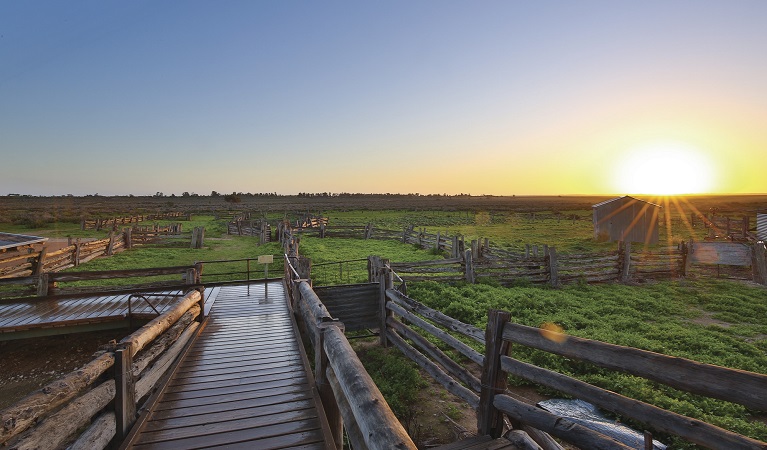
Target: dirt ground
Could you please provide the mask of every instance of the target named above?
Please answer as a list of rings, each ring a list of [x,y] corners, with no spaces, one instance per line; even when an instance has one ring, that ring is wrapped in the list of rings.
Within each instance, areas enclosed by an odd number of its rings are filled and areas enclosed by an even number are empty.
[[[104,331],[6,341],[0,341],[0,410],[16,402],[28,394],[36,390],[91,361],[99,346],[106,344],[111,340],[120,340],[125,334],[125,329]]]

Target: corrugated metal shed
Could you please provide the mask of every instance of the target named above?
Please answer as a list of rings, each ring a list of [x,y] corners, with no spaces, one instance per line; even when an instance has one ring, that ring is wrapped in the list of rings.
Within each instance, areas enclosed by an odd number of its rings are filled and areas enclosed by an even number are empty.
[[[767,213],[757,213],[757,239],[763,241],[767,241]]]
[[[628,196],[623,196],[592,205],[595,238],[599,240],[634,242],[646,244],[657,244],[659,239],[658,232],[659,213],[662,207],[658,205]]]
[[[0,232],[0,251],[3,251],[15,248],[44,242],[48,240],[48,238],[33,236]]]

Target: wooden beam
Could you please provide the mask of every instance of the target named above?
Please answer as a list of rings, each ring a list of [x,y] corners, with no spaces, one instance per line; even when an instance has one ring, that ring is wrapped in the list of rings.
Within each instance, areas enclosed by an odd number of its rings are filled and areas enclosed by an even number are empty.
[[[372,450],[405,449],[415,450],[417,448],[389,407],[379,390],[357,357],[354,351],[341,331],[333,326],[325,330],[324,348],[327,353],[330,365],[337,378],[352,411],[353,415],[367,446]]]
[[[695,362],[684,358],[668,356],[649,351],[570,336],[563,336],[564,340],[560,343],[550,340],[543,336],[538,328],[509,323],[504,327],[503,339],[563,356],[593,363],[599,366],[628,373],[666,384],[672,387],[694,393],[741,404],[754,410],[767,411],[767,375]]]
[[[604,435],[569,420],[550,413],[541,409],[516,400],[506,395],[496,395],[493,400],[494,406],[508,415],[513,419],[525,423],[575,445],[580,448],[592,450],[632,450],[632,448]]]
[[[599,407],[646,424],[658,431],[679,436],[690,442],[709,448],[716,448],[738,450],[765,450],[765,444],[723,429],[699,420],[683,416],[643,402],[614,393],[564,375],[507,357],[501,357],[502,368],[510,374],[559,391],[576,398],[585,399]]]

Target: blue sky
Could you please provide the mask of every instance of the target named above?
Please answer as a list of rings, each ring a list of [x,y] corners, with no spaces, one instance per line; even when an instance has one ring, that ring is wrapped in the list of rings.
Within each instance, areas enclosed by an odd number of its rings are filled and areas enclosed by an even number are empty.
[[[767,1],[717,1],[365,2],[63,1],[0,2],[0,193],[101,195],[197,192],[395,192],[496,194],[500,195],[631,193],[613,177],[632,151],[656,154],[657,147],[674,143],[691,150],[686,155],[708,165],[706,191],[767,193],[767,180],[753,163],[765,154],[767,134]],[[689,160],[669,158],[667,166],[695,166]]]

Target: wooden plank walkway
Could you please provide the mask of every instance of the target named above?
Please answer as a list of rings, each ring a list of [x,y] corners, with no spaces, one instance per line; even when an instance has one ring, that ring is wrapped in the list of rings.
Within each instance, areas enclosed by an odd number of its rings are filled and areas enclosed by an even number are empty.
[[[28,330],[46,328],[59,328],[114,321],[122,321],[128,317],[128,305],[130,294],[87,296],[74,298],[51,299],[47,298],[39,299],[31,298],[24,301],[4,302],[0,304],[0,339],[11,338],[10,334]],[[147,293],[143,294],[160,313],[164,312],[179,300],[182,295],[181,291],[163,291],[156,293]],[[131,301],[132,315],[137,318],[152,318],[158,315],[146,301],[134,297]]]
[[[139,422],[135,437],[123,447],[146,450],[153,449],[240,448],[247,449],[316,449],[335,448],[324,438],[329,435],[325,418],[320,411],[311,379],[307,374],[308,364],[298,337],[281,282],[269,282],[267,297],[263,284],[242,285],[221,287],[211,309],[207,324],[177,367],[175,372],[150,410]]]

